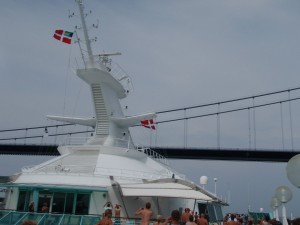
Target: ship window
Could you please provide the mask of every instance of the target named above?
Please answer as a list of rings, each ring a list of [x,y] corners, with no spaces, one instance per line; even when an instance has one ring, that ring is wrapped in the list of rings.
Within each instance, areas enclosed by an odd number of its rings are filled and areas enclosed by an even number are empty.
[[[213,204],[209,203],[207,205],[207,209],[209,217],[211,222],[215,222],[216,220],[216,216]]]
[[[72,214],[73,212],[73,207],[74,197],[74,193],[67,193],[66,195],[65,210],[65,214]]]
[[[63,193],[55,192],[53,196],[52,211],[52,213],[64,213],[65,196],[67,194]]]
[[[223,216],[222,207],[219,205],[215,205],[215,212],[216,210],[217,219],[218,221],[222,221],[223,220]]]
[[[207,205],[202,203],[198,203],[199,216],[201,213],[206,214],[207,214]]]
[[[90,199],[90,194],[77,194],[76,209],[75,213],[78,214],[88,214],[89,205]]]
[[[17,206],[17,210],[22,211],[27,211],[27,207],[29,203],[29,192],[27,191],[20,191],[19,194],[18,202]]]

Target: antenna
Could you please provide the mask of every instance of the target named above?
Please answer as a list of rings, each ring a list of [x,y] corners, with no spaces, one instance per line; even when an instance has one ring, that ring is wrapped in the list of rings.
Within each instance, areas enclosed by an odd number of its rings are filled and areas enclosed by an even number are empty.
[[[94,64],[94,61],[91,46],[90,44],[91,42],[89,38],[86,24],[85,17],[89,14],[84,14],[84,7],[82,3],[82,0],[76,0],[77,3],[79,8],[81,21],[84,35],[86,45],[89,59],[90,66]],[[91,14],[91,11],[90,12]]]

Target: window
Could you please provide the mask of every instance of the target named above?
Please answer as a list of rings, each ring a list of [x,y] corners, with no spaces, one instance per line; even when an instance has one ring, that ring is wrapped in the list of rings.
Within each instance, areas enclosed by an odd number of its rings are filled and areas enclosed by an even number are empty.
[[[74,197],[74,193],[67,193],[66,195],[65,210],[64,212],[67,214],[71,214],[73,213]]]
[[[53,194],[52,212],[53,213],[64,213],[65,197],[66,193],[62,193],[56,192]]]
[[[90,194],[77,194],[76,209],[75,213],[78,214],[88,214],[89,205],[90,199]]]
[[[27,211],[29,202],[29,193],[28,191],[24,191],[20,190],[19,195],[17,207],[18,212],[19,211]]]

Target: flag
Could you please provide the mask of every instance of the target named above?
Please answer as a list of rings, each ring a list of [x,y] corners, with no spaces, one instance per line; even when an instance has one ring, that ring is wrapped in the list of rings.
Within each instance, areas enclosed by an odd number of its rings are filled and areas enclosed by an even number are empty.
[[[55,30],[55,32],[53,36],[56,39],[65,43],[70,44],[71,44],[72,40],[73,32],[66,31],[62,30]]]
[[[147,128],[155,130],[156,128],[154,124],[154,123],[153,119],[149,119],[151,120],[145,120],[141,121],[141,125]]]

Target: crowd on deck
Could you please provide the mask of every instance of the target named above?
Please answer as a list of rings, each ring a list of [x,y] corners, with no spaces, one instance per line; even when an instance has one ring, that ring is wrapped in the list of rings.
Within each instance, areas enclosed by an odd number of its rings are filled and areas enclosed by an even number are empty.
[[[250,217],[246,214],[229,213],[227,214],[226,214],[223,221],[223,225],[282,225],[282,223],[275,218],[271,219],[269,215],[267,213],[263,218],[255,219],[252,217]],[[300,225],[300,218],[297,218],[293,220],[287,220],[289,225]]]
[[[140,225],[150,225],[148,224],[157,225],[209,225],[210,223],[208,215],[201,212],[199,216],[197,212],[192,211],[187,207],[182,214],[177,209],[172,211],[169,217],[163,219],[161,215],[157,215],[157,217],[155,221],[152,220],[153,213],[151,209],[151,205],[148,201],[144,208],[140,208],[135,212],[135,216],[139,216],[141,218]],[[283,224],[275,219],[272,219],[266,214],[264,218],[254,219],[253,217],[249,217],[247,214],[229,213],[225,215],[224,219],[221,224],[224,225],[281,225]],[[105,211],[101,219],[94,225],[120,225],[121,211],[121,205],[117,204],[114,207],[112,203],[108,202],[103,206]],[[300,225],[300,218],[292,220],[288,220],[288,225]],[[26,220],[20,225],[36,225],[36,221]],[[114,211],[114,223],[112,219],[113,215]]]

